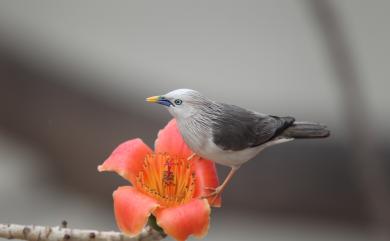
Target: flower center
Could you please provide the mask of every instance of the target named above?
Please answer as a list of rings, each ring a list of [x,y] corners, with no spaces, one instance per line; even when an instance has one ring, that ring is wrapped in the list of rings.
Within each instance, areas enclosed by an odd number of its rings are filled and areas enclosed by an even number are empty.
[[[190,201],[193,195],[195,187],[195,175],[192,170],[190,161],[186,159],[182,158],[173,157],[167,154],[152,154],[146,156],[144,160],[143,171],[140,171],[136,179],[136,186],[146,194],[159,201],[160,204],[169,207],[180,205]]]

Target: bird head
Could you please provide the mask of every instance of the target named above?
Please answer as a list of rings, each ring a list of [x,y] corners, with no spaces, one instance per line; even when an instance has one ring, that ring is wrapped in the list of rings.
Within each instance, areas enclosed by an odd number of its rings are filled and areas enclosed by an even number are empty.
[[[206,99],[198,92],[194,90],[186,89],[177,89],[163,95],[153,96],[145,99],[147,102],[160,104],[166,107],[172,116],[178,119],[187,118],[191,116],[197,112]]]

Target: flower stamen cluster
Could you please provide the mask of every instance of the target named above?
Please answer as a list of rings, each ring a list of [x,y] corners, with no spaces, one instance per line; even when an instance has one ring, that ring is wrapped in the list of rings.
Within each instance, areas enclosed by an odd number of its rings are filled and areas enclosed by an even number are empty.
[[[166,207],[172,207],[184,204],[190,201],[193,196],[195,188],[195,175],[192,169],[191,162],[184,158],[177,157],[173,157],[168,154],[150,154],[145,157],[143,165],[143,170],[139,172],[136,178],[136,187],[138,188],[146,194],[157,200],[160,204]]]

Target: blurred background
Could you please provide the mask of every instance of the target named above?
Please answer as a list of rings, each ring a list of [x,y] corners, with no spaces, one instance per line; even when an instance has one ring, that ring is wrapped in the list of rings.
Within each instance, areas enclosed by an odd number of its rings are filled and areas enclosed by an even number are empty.
[[[307,0],[285,1],[71,1],[0,1],[0,223],[59,225],[65,218],[71,227],[109,230],[116,228],[112,210],[112,192],[118,185],[127,185],[126,181],[112,173],[99,174],[96,169],[119,143],[138,136],[152,146],[157,133],[171,117],[161,106],[146,104],[143,98],[183,87],[195,89],[214,99],[270,114],[294,116],[298,119],[326,123],[332,131],[331,137],[324,140],[300,140],[269,148],[241,169],[223,194],[223,208],[213,210],[211,228],[206,240],[390,240],[390,161],[389,65],[390,61],[389,1],[311,1]],[[220,177],[224,178],[228,169],[218,166]]]

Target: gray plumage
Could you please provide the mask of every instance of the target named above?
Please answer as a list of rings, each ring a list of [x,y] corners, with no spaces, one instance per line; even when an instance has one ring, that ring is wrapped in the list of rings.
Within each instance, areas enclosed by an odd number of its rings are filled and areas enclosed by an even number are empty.
[[[237,106],[225,104],[220,104],[221,112],[211,117],[216,120],[212,122],[213,138],[214,143],[221,147],[224,150],[231,150],[236,151],[258,146],[265,143],[279,135],[284,130],[293,124],[295,119],[291,117],[278,117],[252,112]]]
[[[217,102],[210,99],[193,90],[183,89],[179,89],[159,97],[162,99],[160,104],[164,104],[177,121],[179,129],[185,141],[195,153],[205,158],[213,160],[221,164],[231,166],[238,166],[252,158],[266,147],[291,140],[295,138],[320,138],[328,136],[329,132],[325,126],[316,123],[300,122],[295,122],[294,117],[281,117],[259,113],[236,106]]]
[[[325,125],[320,124],[311,122],[294,122],[290,127],[284,130],[281,134],[281,136],[289,138],[302,139],[323,138],[327,138],[330,134],[330,132]]]

